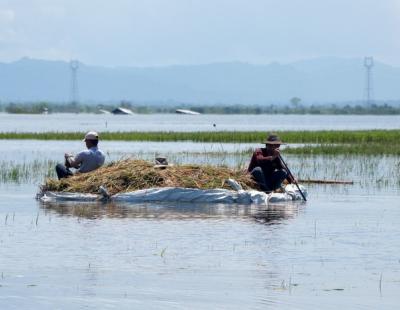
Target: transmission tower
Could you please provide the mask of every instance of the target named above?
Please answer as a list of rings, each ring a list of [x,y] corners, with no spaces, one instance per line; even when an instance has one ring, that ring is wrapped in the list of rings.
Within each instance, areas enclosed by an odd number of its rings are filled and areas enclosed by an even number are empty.
[[[77,73],[79,66],[79,62],[76,60],[72,60],[70,61],[71,79],[70,99],[70,102],[73,104],[78,104],[79,100],[78,82],[77,77]]]
[[[365,57],[364,60],[364,65],[366,74],[365,77],[365,101],[366,105],[371,105],[373,102],[373,89],[372,70],[373,65],[374,67],[374,62],[373,57]]]

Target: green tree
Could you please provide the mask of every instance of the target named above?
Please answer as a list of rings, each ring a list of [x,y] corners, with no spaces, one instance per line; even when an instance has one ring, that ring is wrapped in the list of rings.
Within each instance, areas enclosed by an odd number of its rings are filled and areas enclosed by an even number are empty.
[[[297,97],[294,97],[290,99],[290,102],[296,109],[301,101],[301,98]]]

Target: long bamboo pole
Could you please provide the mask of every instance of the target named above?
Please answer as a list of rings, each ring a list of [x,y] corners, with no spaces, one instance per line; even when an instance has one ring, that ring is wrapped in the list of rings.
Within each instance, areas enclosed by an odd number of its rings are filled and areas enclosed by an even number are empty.
[[[353,185],[354,183],[353,181],[337,180],[316,179],[299,179],[298,182],[305,183],[325,184],[344,184]]]

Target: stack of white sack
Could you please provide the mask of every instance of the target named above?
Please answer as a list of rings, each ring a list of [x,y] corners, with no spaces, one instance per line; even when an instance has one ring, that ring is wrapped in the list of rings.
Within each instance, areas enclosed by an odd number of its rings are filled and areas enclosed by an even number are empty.
[[[45,202],[69,201],[84,202],[93,202],[101,200],[107,200],[115,202],[130,202],[134,203],[147,202],[172,202],[215,203],[223,203],[254,204],[265,205],[269,203],[275,203],[302,200],[300,192],[295,185],[290,184],[285,186],[283,192],[279,193],[267,193],[255,190],[243,190],[239,184],[234,180],[230,179],[226,182],[235,190],[221,189],[201,189],[174,187],[152,188],[117,194],[111,196],[107,194],[106,188],[101,187],[99,191],[102,194],[89,194],[61,192],[45,192],[38,194],[38,199]],[[301,185],[299,185],[304,195],[307,196],[307,190]]]

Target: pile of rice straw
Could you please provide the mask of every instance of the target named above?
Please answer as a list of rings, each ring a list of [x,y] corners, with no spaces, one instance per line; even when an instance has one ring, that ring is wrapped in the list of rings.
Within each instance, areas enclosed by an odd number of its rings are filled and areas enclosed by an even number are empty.
[[[245,189],[257,188],[256,183],[243,171],[234,170],[224,167],[220,167],[197,165],[182,165],[161,167],[156,167],[151,163],[143,160],[125,159],[110,164],[89,173],[78,173],[71,177],[59,180],[51,179],[47,179],[44,185],[40,186],[42,191],[56,191],[90,193],[97,193],[101,185],[105,186],[108,191],[111,195],[118,193],[157,187],[180,187],[206,189],[219,188],[233,189],[225,182],[226,179],[233,178]]]

